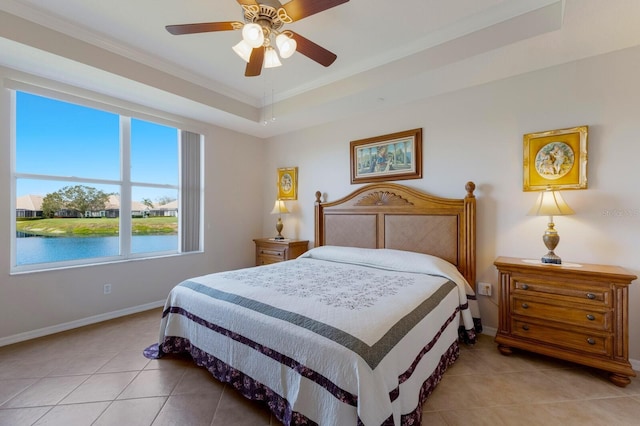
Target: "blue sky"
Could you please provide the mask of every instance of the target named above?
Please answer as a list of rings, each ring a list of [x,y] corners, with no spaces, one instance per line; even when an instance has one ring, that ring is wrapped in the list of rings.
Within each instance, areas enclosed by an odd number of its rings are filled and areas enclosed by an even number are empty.
[[[118,180],[120,176],[120,146],[119,115],[21,92],[16,92],[16,172],[24,173],[99,179]],[[178,156],[177,129],[133,118],[131,122],[131,179],[136,182],[158,183],[178,185]],[[119,192],[118,186],[106,186],[76,182],[45,181],[20,179],[18,183],[17,196],[29,194],[45,195],[66,186],[80,184],[92,186],[107,192]],[[133,199],[137,201],[144,197],[155,201],[163,195],[176,197],[175,191],[160,190],[145,188],[134,189]]]

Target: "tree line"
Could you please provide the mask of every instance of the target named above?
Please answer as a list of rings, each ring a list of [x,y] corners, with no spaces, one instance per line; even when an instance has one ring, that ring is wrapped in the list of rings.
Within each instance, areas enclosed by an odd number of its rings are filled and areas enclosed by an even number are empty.
[[[79,212],[84,216],[86,211],[100,211],[105,209],[111,195],[118,195],[114,193],[106,193],[96,188],[82,185],[77,185],[73,186],[67,186],[55,192],[47,194],[43,199],[42,205],[43,217],[54,218],[56,213],[62,210],[73,210]],[[161,204],[165,204],[175,200],[169,197],[162,197],[157,201]],[[145,197],[141,202],[150,208],[153,208],[153,202]]]

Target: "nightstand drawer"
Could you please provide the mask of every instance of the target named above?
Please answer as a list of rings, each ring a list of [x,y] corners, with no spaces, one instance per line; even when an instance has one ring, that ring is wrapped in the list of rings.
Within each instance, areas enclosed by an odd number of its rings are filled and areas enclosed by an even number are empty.
[[[610,289],[605,286],[578,286],[560,282],[541,282],[529,279],[525,280],[518,279],[514,279],[514,294],[522,293],[535,294],[542,296],[546,295],[580,303],[586,303],[608,305],[610,304]]]
[[[547,301],[543,301],[519,296],[514,296],[512,300],[512,310],[513,314],[546,320],[550,320],[587,328],[604,331],[611,331],[611,312],[593,309],[582,306],[580,308],[567,306],[567,304],[555,303],[551,300]]]
[[[512,322],[512,334],[519,337],[531,339],[565,348],[569,348],[593,354],[608,356],[611,354],[611,336],[585,332],[577,332],[545,326],[530,322],[522,321],[514,319]]]
[[[281,248],[260,248],[257,250],[259,256],[269,256],[278,258],[283,258],[285,254],[286,250],[287,249],[283,247]]]
[[[256,261],[257,266],[265,265],[280,262],[284,260],[284,253],[280,253],[278,254],[261,254],[257,256]]]

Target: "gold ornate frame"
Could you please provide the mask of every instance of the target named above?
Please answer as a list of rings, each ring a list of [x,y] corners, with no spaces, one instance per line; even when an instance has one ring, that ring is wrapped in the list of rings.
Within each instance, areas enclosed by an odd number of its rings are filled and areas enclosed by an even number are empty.
[[[537,191],[549,188],[556,189],[587,189],[587,151],[588,125],[570,128],[525,134],[523,138],[523,191]]]
[[[277,175],[278,199],[285,200],[297,200],[298,188],[298,167],[289,167],[287,168],[278,168]]]
[[[422,178],[422,128],[399,132],[350,142],[351,184],[377,182],[395,180],[415,179]]]

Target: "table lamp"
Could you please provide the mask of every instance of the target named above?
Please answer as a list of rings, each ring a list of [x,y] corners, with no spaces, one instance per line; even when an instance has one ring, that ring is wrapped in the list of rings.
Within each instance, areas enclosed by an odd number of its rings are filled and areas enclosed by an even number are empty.
[[[289,212],[285,204],[281,199],[276,199],[273,210],[272,209],[271,214],[278,214],[278,220],[276,226],[276,230],[278,231],[278,235],[273,239],[278,240],[285,240],[281,233],[283,227],[283,223],[281,219],[281,214],[288,214]]]
[[[529,211],[528,215],[545,216],[549,217],[548,227],[543,236],[543,241],[549,252],[541,258],[542,263],[557,264],[561,264],[561,258],[553,252],[559,242],[560,238],[554,227],[553,216],[574,214],[574,212],[565,202],[559,192],[553,190],[549,188],[541,192],[533,208]]]

